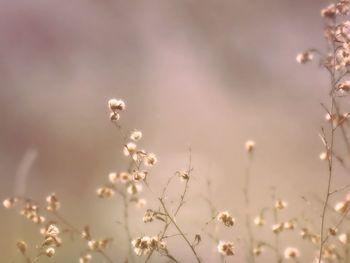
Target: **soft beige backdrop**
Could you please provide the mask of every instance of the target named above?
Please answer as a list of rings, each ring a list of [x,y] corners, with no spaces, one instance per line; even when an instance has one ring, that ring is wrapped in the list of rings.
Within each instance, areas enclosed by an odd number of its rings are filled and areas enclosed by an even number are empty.
[[[243,142],[253,138],[257,144],[252,181],[252,199],[254,212],[270,203],[270,186],[278,186],[277,194],[289,201],[287,215],[299,217],[306,206],[301,197],[311,193],[320,194],[325,191],[326,166],[317,159],[322,147],[317,134],[323,124],[323,113],[319,102],[327,102],[328,75],[316,65],[299,66],[295,60],[296,52],[312,46],[323,48],[322,26],[319,10],[329,1],[311,0],[307,1],[297,0],[139,1],[92,0],[63,1],[1,0],[0,5],[0,108],[1,115],[0,138],[0,199],[18,192],[41,200],[54,190],[63,201],[62,212],[77,225],[94,224],[96,235],[116,237],[116,241],[108,252],[116,258],[125,250],[123,230],[114,223],[120,216],[120,202],[116,199],[109,201],[96,200],[94,189],[105,180],[109,171],[125,168],[126,163],[121,154],[122,141],[108,119],[107,100],[112,97],[123,98],[127,104],[127,112],[121,117],[124,127],[141,129],[144,134],[143,147],[156,153],[160,160],[152,174],[154,182],[163,182],[178,169],[184,168],[187,161],[187,147],[192,146],[195,178],[192,183],[188,202],[179,218],[190,233],[194,224],[209,218],[209,212],[200,196],[206,193],[204,181],[208,176],[213,182],[213,198],[218,208],[230,210],[238,219],[237,227],[230,235],[222,233],[225,239],[241,237],[244,233],[242,191],[243,177],[246,161]],[[0,209],[0,238],[1,262],[20,262],[14,247],[16,238],[30,239],[37,234],[35,227],[12,212]],[[311,260],[313,251],[294,234],[286,234],[283,245],[299,245],[307,263]],[[72,249],[63,248],[50,262],[77,262],[78,253]],[[186,263],[193,259],[188,249],[182,249],[181,241],[174,241],[173,250]],[[213,262],[218,260],[217,254],[209,252],[216,246],[209,242],[200,245],[199,252]],[[135,211],[138,217],[132,218],[134,236],[146,231],[140,219],[142,211]],[[350,180],[339,168],[334,183],[338,186]],[[238,249],[237,254],[230,262],[244,262],[244,253]],[[269,230],[255,233],[267,239],[270,235]],[[181,184],[175,183],[171,191],[180,190]],[[150,227],[150,234],[157,234],[157,228]],[[79,250],[83,243],[75,242]],[[268,262],[268,254],[261,262]]]

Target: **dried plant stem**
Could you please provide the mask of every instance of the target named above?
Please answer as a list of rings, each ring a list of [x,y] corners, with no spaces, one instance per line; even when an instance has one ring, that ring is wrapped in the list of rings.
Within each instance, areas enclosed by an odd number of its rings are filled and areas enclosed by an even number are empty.
[[[337,229],[338,229],[343,222],[346,218],[346,217],[348,214],[350,210],[350,206],[343,214],[339,221],[335,224],[334,228]],[[331,235],[329,233],[324,239],[322,242],[324,245],[328,239]]]
[[[248,235],[248,262],[254,263],[255,261],[255,257],[253,252],[254,246],[254,237],[251,224],[250,205],[250,185],[251,169],[253,158],[253,157],[252,153],[249,153],[248,160],[247,168],[246,169],[244,186],[243,190],[245,203],[246,212],[245,215],[245,222]]]
[[[332,193],[331,191],[331,187],[333,172],[333,150],[334,142],[335,128],[333,127],[333,123],[331,120],[330,125],[331,129],[330,140],[329,144],[324,136],[324,139],[326,143],[327,151],[331,154],[328,158],[328,175],[327,190],[325,199],[322,211],[321,219],[320,242],[320,247],[318,263],[322,263],[322,255],[325,242],[324,241],[324,233],[326,214],[329,199]],[[331,78],[331,90],[330,94],[331,98],[331,106],[330,113],[331,119],[334,114],[336,102],[334,93],[335,85],[335,68],[333,65],[332,70],[329,70]],[[332,44],[333,56],[333,62],[335,66],[335,58],[336,52],[335,48],[334,39]]]
[[[40,254],[32,261],[28,255],[26,254],[28,253],[23,252],[25,253],[22,253],[24,259],[26,263],[34,263],[36,260],[40,255]]]
[[[175,227],[178,231],[179,233],[188,245],[192,251],[195,257],[197,262],[200,263],[201,261],[198,255],[190,241],[188,240],[186,236],[183,232],[179,226],[175,221],[174,219],[170,214],[166,207],[164,202],[162,198],[159,198],[159,201],[165,213],[170,220],[171,222]]]
[[[128,251],[131,262],[134,262],[134,259],[131,246],[132,240],[131,234],[129,226],[129,209],[127,195],[126,191],[125,189],[123,196],[122,194],[123,199],[123,203],[124,209],[123,213],[124,221],[124,228],[127,235],[128,243]]]
[[[346,133],[346,131],[344,125],[340,124],[340,127],[341,131],[345,144],[347,151],[347,153],[350,157],[350,144],[349,139]],[[334,104],[334,108],[336,112],[337,116],[341,115],[340,114],[340,110],[339,107],[335,102]]]
[[[274,249],[276,257],[276,261],[279,263],[281,263],[283,262],[283,258],[280,253],[280,246],[279,233],[276,233],[275,236],[275,244]],[[278,210],[274,207],[273,206],[273,211],[274,223],[277,224],[279,223],[278,212]],[[275,192],[276,190],[273,186],[272,191],[272,200],[274,201],[276,200],[276,196]],[[273,248],[273,246],[270,246],[270,248]]]
[[[338,212],[336,212],[332,206],[328,204],[327,207],[327,209],[335,214],[339,215]],[[316,195],[312,196],[320,203],[324,204],[324,202],[321,198]],[[350,218],[346,212],[343,216],[344,217],[343,221],[344,220],[350,221]],[[331,193],[332,195],[332,192]]]
[[[191,147],[189,150],[189,162],[187,171],[188,177],[186,181],[184,190],[182,194],[181,193],[180,201],[175,211],[173,216],[171,215],[165,205],[164,200],[164,196],[167,188],[171,180],[172,179],[169,179],[167,184],[163,190],[162,196],[158,198],[160,204],[164,211],[165,217],[166,215],[166,220],[170,220],[171,221],[167,221],[165,225],[161,235],[160,234],[160,239],[161,241],[164,237],[171,223],[172,224],[173,224],[178,231],[180,236],[183,238],[190,248],[194,255],[198,263],[202,262],[201,261],[195,249],[194,250],[194,245],[188,240],[185,234],[174,220],[177,215],[182,207],[185,203],[185,198],[188,188],[189,181],[191,177],[190,175],[193,169],[192,166],[192,156]],[[146,259],[145,262],[149,261],[152,255],[152,251]],[[150,191],[154,194],[154,192],[150,189],[149,185],[145,182],[146,185]]]
[[[350,253],[349,246],[347,243],[345,246],[345,251],[344,252],[345,256],[344,261],[346,263],[350,262],[349,258],[350,260]]]
[[[217,224],[215,227],[214,233],[209,233],[211,232],[206,231],[206,227],[217,218],[218,214],[217,209],[214,204],[211,197],[212,197],[211,193],[212,193],[211,185],[211,181],[208,177],[206,181],[207,185],[207,188],[208,196],[204,196],[203,198],[206,202],[210,210],[210,214],[211,216],[210,220],[207,221],[201,229],[201,231],[207,235],[211,240],[217,244],[221,241],[219,239],[217,236],[217,232],[218,228]],[[225,258],[224,255],[220,254],[220,260],[221,262],[225,262]]]
[[[191,178],[191,173],[193,169],[192,166],[192,152],[190,147],[189,152],[189,162],[187,171],[188,177],[188,178],[185,183],[185,186],[180,198],[180,201],[175,211],[174,216],[175,217],[176,217],[185,202],[185,197],[188,189],[189,181]],[[160,236],[159,240],[161,240],[165,238],[166,233],[168,229],[171,224],[171,220],[169,221],[168,222],[168,217],[166,217],[166,222],[162,231],[160,235],[158,236]],[[158,199],[163,199],[165,195],[167,189],[170,183],[173,178],[173,177],[174,176],[170,177],[162,192],[162,196]],[[149,262],[149,261],[153,254],[153,250],[152,250],[147,257],[145,261],[145,263]],[[148,184],[145,185],[149,188]],[[150,189],[152,193],[154,192]]]
[[[73,225],[56,211],[52,211],[52,214],[73,233],[76,233],[80,238],[82,235],[82,231],[78,230],[80,229],[78,228]],[[100,250],[95,250],[93,251],[99,254],[104,257],[107,262],[112,263],[114,262],[103,250],[99,249]]]

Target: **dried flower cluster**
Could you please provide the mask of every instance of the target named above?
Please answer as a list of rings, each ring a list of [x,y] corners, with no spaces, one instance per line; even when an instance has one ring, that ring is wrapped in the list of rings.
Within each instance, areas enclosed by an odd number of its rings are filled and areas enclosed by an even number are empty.
[[[219,253],[223,254],[225,256],[233,256],[235,254],[234,251],[234,246],[232,242],[223,241],[220,241],[219,245],[218,243],[218,249]]]
[[[154,237],[142,236],[144,237],[139,237],[132,241],[132,245],[136,254],[136,255],[141,256],[148,254],[152,251],[155,250],[161,253],[167,253],[167,248],[165,242],[158,239],[158,237]]]
[[[218,221],[222,222],[225,226],[230,227],[234,225],[235,221],[233,217],[228,213],[230,212],[225,211],[224,212],[220,212],[218,215]]]

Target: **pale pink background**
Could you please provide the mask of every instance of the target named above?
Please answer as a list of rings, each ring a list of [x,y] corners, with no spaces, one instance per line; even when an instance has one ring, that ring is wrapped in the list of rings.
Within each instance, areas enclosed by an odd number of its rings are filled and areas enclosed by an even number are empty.
[[[107,179],[108,172],[125,168],[127,164],[121,153],[122,141],[108,119],[107,100],[112,97],[123,98],[127,104],[127,111],[121,116],[124,127],[141,129],[144,134],[143,147],[158,154],[159,162],[151,174],[156,190],[178,169],[183,169],[187,161],[187,149],[190,145],[193,150],[194,179],[191,184],[189,200],[178,219],[190,235],[195,234],[195,226],[209,218],[209,212],[200,196],[206,193],[204,180],[208,177],[213,181],[213,199],[219,209],[226,209],[237,217],[237,226],[230,232],[220,231],[222,239],[237,239],[244,235],[242,184],[246,160],[243,143],[248,139],[254,139],[257,145],[252,178],[252,200],[254,213],[258,213],[259,209],[270,204],[270,186],[277,186],[277,194],[288,201],[289,206],[282,218],[300,217],[303,210],[309,210],[301,196],[324,195],[326,183],[326,165],[317,158],[323,147],[318,137],[324,114],[319,102],[328,103],[328,74],[318,68],[317,63],[304,66],[297,65],[295,57],[299,51],[309,47],[323,48],[322,25],[319,10],[330,2],[317,0],[213,1],[116,1],[112,0],[38,1],[0,0],[0,110],[1,114],[0,143],[0,200],[19,192],[40,200],[54,190],[62,200],[62,212],[77,225],[93,224],[97,236],[113,236],[116,240],[108,252],[116,259],[126,251],[124,232],[114,221],[121,218],[120,200],[101,201],[94,196],[95,189]],[[20,261],[14,245],[16,239],[22,238],[29,241],[32,247],[39,239],[36,228],[13,212],[0,209],[0,245],[2,262]],[[158,234],[159,226],[144,226],[140,219],[144,211],[131,208],[133,236]],[[299,247],[304,257],[302,262],[310,262],[314,252],[307,243],[301,242],[297,233],[283,235],[283,246],[291,245]],[[77,240],[72,248],[63,247],[50,262],[76,262],[82,243]],[[193,258],[188,248],[183,249],[182,240],[169,242],[173,251],[184,262],[192,262]],[[214,244],[206,241],[197,249],[210,263],[218,260]],[[334,188],[350,181],[349,177],[339,167],[334,182]],[[244,253],[238,243],[237,255],[227,262],[244,262]],[[318,228],[320,205],[314,202],[316,212],[308,212]],[[256,231],[256,235],[266,239],[271,239],[271,231]],[[172,193],[179,191],[183,186],[177,181],[171,188]],[[259,262],[269,262],[269,253]],[[341,193],[333,202],[345,196]]]

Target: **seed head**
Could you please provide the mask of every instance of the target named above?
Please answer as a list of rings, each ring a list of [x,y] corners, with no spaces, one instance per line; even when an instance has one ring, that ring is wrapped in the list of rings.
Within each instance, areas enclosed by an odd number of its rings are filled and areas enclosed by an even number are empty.
[[[234,225],[235,221],[235,220],[227,211],[223,211],[218,214],[217,220],[223,223],[225,226],[230,227]]]
[[[255,148],[255,142],[252,140],[248,140],[245,144],[245,148],[248,153],[253,153],[253,152]]]
[[[275,203],[274,208],[277,210],[281,210],[285,208],[286,208],[287,204],[285,201],[281,200],[276,200]]]
[[[123,152],[125,156],[129,156],[136,152],[137,148],[137,145],[135,144],[136,143],[130,142],[126,144],[123,149]]]
[[[339,234],[338,238],[341,243],[346,244],[344,245],[350,244],[350,233],[344,233],[340,235]]]
[[[154,153],[151,153],[147,154],[147,155],[144,160],[145,165],[148,166],[152,166],[156,164],[157,160],[157,158],[155,154]]]
[[[255,225],[259,226],[263,226],[265,223],[265,219],[260,215],[256,217],[255,216],[254,223]]]
[[[108,198],[112,197],[115,193],[113,189],[109,187],[105,186],[106,187],[101,187],[96,190],[96,193],[98,197],[103,198]]]
[[[292,258],[294,259],[299,257],[300,255],[300,253],[298,249],[293,247],[287,247],[284,252],[284,257],[287,259]]]
[[[219,253],[220,253],[225,256],[233,256],[235,254],[234,251],[234,246],[232,242],[224,241],[220,241],[217,247]]]
[[[138,184],[135,184],[134,183],[130,184],[127,188],[127,192],[131,195],[134,195],[142,191],[142,185]]]
[[[115,173],[116,172],[112,172],[108,174],[109,181],[112,183],[114,183],[118,182],[119,178],[120,180],[119,174]]]
[[[321,16],[325,18],[329,18],[331,19],[335,17],[336,13],[336,8],[335,4],[332,4],[330,5],[325,8],[321,10]]]
[[[148,174],[148,172],[146,171],[135,171],[133,174],[133,180],[137,182],[140,181],[145,180]]]
[[[178,171],[175,173],[182,181],[186,181],[189,180],[189,175],[187,171]]]
[[[273,233],[278,234],[284,230],[284,225],[283,223],[280,223],[272,225],[272,229]]]
[[[135,142],[140,140],[142,137],[142,132],[137,130],[135,130],[131,133],[130,138],[131,140],[135,141]]]
[[[112,122],[117,121],[120,119],[120,114],[116,112],[111,112],[110,115],[110,119]]]
[[[306,64],[308,62],[312,61],[313,57],[312,53],[308,52],[302,52],[297,55],[296,59],[299,64]]]
[[[8,209],[14,207],[18,200],[17,198],[8,198],[3,201],[3,206]]]
[[[46,197],[47,206],[47,210],[52,211],[57,211],[60,207],[61,204],[60,203],[55,193],[54,193],[50,194],[50,195]]]
[[[108,102],[109,109],[113,112],[117,111],[121,111],[125,110],[126,105],[125,105],[124,101],[115,99],[110,99]]]
[[[79,263],[88,263],[90,262],[92,258],[91,254],[87,254],[89,253],[81,255],[79,259]]]
[[[334,208],[337,213],[341,214],[345,214],[349,207],[349,202],[347,201],[345,202],[340,202],[335,205],[335,208]]]
[[[156,214],[153,210],[149,209],[148,208],[143,217],[143,222],[145,223],[152,222],[154,219],[156,215]]]
[[[28,247],[25,241],[20,240],[16,242],[17,249],[23,254],[25,254],[27,250]]]
[[[45,255],[48,257],[53,257],[55,253],[55,249],[52,247],[50,247],[45,250]]]
[[[136,203],[136,207],[138,208],[142,208],[145,207],[145,206],[147,202],[145,199],[137,199]]]

